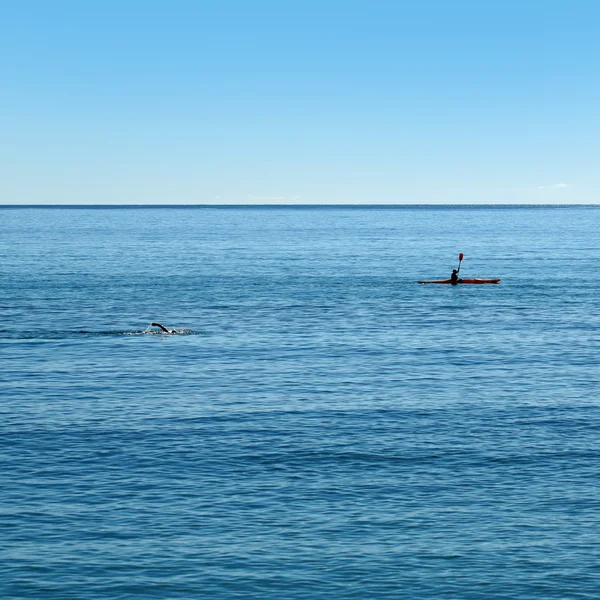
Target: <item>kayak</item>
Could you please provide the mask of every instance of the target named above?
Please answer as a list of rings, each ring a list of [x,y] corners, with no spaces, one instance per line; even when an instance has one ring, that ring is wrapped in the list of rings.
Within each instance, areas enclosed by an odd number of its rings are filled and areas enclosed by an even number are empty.
[[[472,279],[459,279],[456,284],[498,284],[500,281],[500,279],[481,279],[476,278]],[[444,280],[436,280],[420,281],[417,283],[424,284],[451,284],[451,279],[446,279]]]

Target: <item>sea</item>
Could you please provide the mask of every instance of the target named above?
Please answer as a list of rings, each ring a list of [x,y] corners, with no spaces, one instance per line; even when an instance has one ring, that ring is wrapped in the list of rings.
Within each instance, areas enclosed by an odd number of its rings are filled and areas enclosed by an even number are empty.
[[[435,206],[377,206],[1,207],[0,218],[0,597],[8,599],[75,600],[183,599],[304,600],[396,599],[401,600],[600,599],[600,206]],[[445,279],[457,265],[462,252],[461,277],[502,278],[498,285],[419,285],[420,279]],[[152,322],[176,332],[164,335]]]

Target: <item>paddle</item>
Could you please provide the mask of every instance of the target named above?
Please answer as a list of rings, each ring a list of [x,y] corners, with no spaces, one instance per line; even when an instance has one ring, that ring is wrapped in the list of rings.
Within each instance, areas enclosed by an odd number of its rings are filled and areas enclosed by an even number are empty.
[[[457,272],[461,271],[460,270],[461,263],[463,259],[463,253],[460,253],[459,256],[459,262]]]

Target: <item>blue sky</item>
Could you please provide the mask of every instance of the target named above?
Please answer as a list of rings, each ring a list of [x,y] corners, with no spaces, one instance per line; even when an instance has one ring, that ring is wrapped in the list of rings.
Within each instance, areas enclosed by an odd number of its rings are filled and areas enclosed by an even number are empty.
[[[0,129],[0,204],[432,203],[600,203],[600,3],[594,1],[510,0],[269,1],[39,0],[0,0]]]

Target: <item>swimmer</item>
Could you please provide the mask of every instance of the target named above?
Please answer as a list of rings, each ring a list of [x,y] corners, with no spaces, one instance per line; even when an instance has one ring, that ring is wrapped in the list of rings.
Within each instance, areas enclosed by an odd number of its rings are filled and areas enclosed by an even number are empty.
[[[170,330],[163,326],[162,324],[153,322],[152,324],[151,322],[151,326],[155,327],[159,327],[164,333],[173,334],[177,333],[176,332],[175,330]]]

